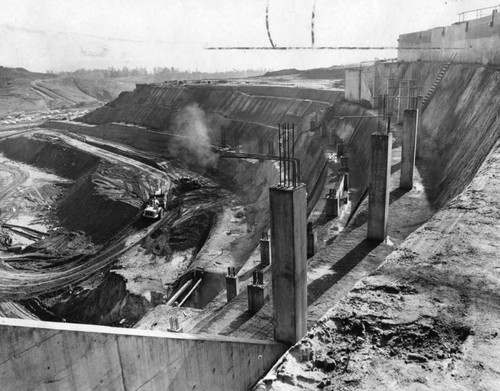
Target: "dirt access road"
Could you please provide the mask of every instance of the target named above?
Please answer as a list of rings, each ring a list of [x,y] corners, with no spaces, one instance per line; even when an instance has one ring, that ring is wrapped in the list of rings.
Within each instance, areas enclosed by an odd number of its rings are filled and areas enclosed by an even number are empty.
[[[155,222],[137,231],[130,222],[117,237],[100,247],[94,247],[92,251],[77,251],[72,255],[58,257],[35,253],[24,253],[20,256],[4,253],[0,261],[0,294],[3,300],[22,299],[54,292],[86,280],[108,268],[120,254],[124,252],[128,246],[138,243],[161,225],[172,222],[167,218],[160,222]],[[13,237],[15,245],[29,245],[35,243],[38,238],[33,232],[45,233],[49,236],[57,231],[51,211],[64,190],[61,186],[71,184],[70,180],[53,174],[34,166],[11,160],[0,155],[1,175],[0,206],[3,228]],[[168,177],[162,172],[130,158],[108,152],[65,135],[44,129],[22,130],[22,137],[48,138],[52,141],[66,146],[63,148],[73,147],[91,154],[111,165],[127,167],[138,172],[145,172],[150,181],[154,183],[156,179],[165,183],[169,183]],[[10,132],[1,135],[0,139],[18,137],[21,132]],[[38,259],[44,261],[38,265],[33,260]],[[138,204],[142,206],[139,198]]]

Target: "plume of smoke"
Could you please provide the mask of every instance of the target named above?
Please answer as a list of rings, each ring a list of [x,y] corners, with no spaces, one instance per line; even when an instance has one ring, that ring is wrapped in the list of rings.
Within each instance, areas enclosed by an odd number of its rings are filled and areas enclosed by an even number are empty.
[[[180,158],[190,165],[195,165],[203,167],[211,167],[215,166],[217,159],[217,154],[212,151],[210,140],[210,129],[208,121],[204,112],[197,104],[190,104],[182,109],[174,118],[173,122],[174,126],[173,130],[177,137],[173,137],[169,145],[169,151],[170,155]]]

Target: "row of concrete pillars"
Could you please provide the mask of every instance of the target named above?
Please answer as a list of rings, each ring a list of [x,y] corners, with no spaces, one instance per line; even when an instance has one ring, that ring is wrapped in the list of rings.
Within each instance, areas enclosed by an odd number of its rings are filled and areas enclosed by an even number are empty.
[[[335,188],[330,189],[326,197],[326,218],[334,218],[339,217],[342,207],[348,203],[349,181],[349,177],[348,156],[345,155],[344,144],[339,142],[337,145],[337,157],[340,157],[341,166],[339,172],[338,180]]]
[[[307,330],[307,249],[306,210],[306,194],[305,185],[301,184],[293,188],[274,187],[270,189],[271,219],[272,290],[273,300],[274,335],[275,340],[291,344],[295,343],[304,336]],[[387,235],[387,222],[390,188],[392,135],[389,131],[388,134],[372,134],[371,139],[371,175],[368,226],[368,237],[383,241]],[[402,162],[400,187],[404,189],[413,189],[413,176],[419,116],[418,109],[407,109],[404,113],[402,147]],[[344,164],[347,172],[347,158]]]
[[[388,132],[387,134],[372,134],[371,139],[371,156],[370,160],[371,168],[371,175],[369,189],[369,200],[368,219],[367,238],[382,241],[386,239],[389,207],[390,184],[392,153],[392,133]],[[419,120],[419,109],[405,109],[404,114],[402,136],[401,169],[400,189],[411,190],[413,187],[413,178],[415,163],[417,135]]]
[[[308,243],[315,238],[307,236],[313,232],[311,226],[306,229],[307,215],[306,217],[307,201],[305,185],[300,183],[295,186],[274,186],[270,188],[270,204],[271,236],[270,241],[266,233],[261,240],[261,262],[262,270],[254,272],[252,283],[248,285],[248,307],[250,312],[256,312],[263,306],[269,295],[268,285],[264,284],[264,271],[271,266],[274,334],[275,340],[293,345],[304,336],[307,330],[307,257]],[[376,133],[371,136],[371,176],[369,192],[368,229],[367,235],[369,239],[383,240],[387,237],[387,223],[390,187],[392,135],[389,131],[386,135]],[[403,128],[401,175],[400,187],[404,189],[412,189],[418,124],[418,109],[405,110]],[[230,268],[226,277],[228,301],[233,299],[239,293],[239,279],[234,270]],[[345,164],[347,168],[347,158]]]

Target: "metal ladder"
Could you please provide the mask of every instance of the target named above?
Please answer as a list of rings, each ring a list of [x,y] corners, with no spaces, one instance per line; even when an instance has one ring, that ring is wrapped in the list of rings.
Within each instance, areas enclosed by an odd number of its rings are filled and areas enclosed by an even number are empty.
[[[427,106],[430,100],[434,94],[437,88],[441,82],[444,76],[448,70],[454,59],[456,55],[456,53],[454,53],[449,61],[444,64],[441,69],[433,83],[431,87],[427,93],[424,97],[421,104],[421,109],[423,112]]]

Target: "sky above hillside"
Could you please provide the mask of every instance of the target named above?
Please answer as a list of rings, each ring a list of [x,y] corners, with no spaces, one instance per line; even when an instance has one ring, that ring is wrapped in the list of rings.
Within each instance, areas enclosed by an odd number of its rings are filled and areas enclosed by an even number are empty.
[[[84,68],[106,68],[171,66],[185,70],[218,71],[237,69],[272,69],[321,67],[396,56],[396,50],[206,50],[207,47],[271,47],[266,26],[266,10],[268,6],[269,31],[276,46],[311,46],[311,10],[315,9],[314,28],[315,46],[373,46],[396,47],[399,34],[452,24],[458,20],[457,12],[496,5],[490,0],[223,0],[1,0],[0,25],[0,65],[22,67],[35,71],[57,71]]]

